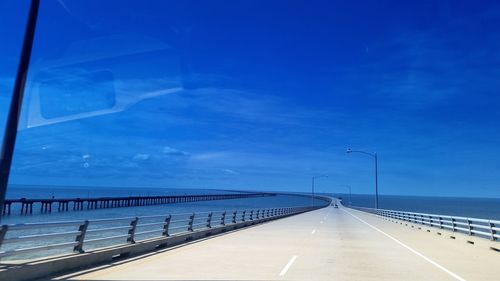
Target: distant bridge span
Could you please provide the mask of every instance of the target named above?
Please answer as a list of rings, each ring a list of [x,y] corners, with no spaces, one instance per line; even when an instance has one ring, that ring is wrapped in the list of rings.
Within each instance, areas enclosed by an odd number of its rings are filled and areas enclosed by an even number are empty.
[[[29,199],[25,198],[17,199],[9,199],[5,200],[2,212],[3,215],[10,215],[12,212],[12,205],[17,204],[21,205],[20,214],[33,214],[34,210],[34,205],[38,205],[41,213],[48,213],[53,212],[53,205],[57,205],[54,209],[60,212],[72,210],[96,209],[111,208],[156,205],[195,202],[200,201],[223,200],[249,198],[271,196],[275,196],[277,193],[265,193],[261,192],[255,193],[244,192],[246,193],[222,194],[186,195],[164,196],[141,196],[119,197],[78,198],[61,198],[39,199]]]

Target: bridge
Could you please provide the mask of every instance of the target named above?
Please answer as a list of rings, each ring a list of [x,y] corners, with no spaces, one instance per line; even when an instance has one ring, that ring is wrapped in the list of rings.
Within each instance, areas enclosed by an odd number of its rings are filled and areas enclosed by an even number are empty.
[[[127,252],[121,247],[95,251],[33,262],[15,263],[16,268],[9,268],[9,263],[4,263],[5,268],[0,270],[1,280],[18,280],[23,267],[27,277],[45,263],[57,268],[58,261],[65,260],[67,265],[75,263],[75,257],[87,256],[87,261],[94,259],[104,252],[115,250],[112,254],[118,257],[91,267],[53,275],[40,280],[263,280],[500,280],[500,252],[497,240],[498,221],[470,219],[463,223],[460,218],[384,210],[363,209],[359,210],[340,206],[336,208],[328,204],[321,208],[311,208],[281,209],[255,212],[242,214],[244,218],[226,215],[224,219],[225,227],[240,225],[221,232],[221,224],[205,225],[189,234],[198,233],[198,237],[174,243],[138,254],[121,257],[119,253]],[[146,247],[152,240],[146,240],[129,247]],[[214,222],[214,213],[210,217]],[[218,215],[216,221],[223,217]]]
[[[20,214],[33,214],[33,205],[39,205],[40,213],[51,213],[53,204],[57,204],[57,211],[60,212],[72,210],[74,211],[88,209],[86,210],[95,209],[125,207],[142,206],[166,204],[184,203],[202,201],[237,199],[270,196],[275,196],[275,193],[258,193],[246,192],[244,193],[218,194],[188,195],[164,196],[140,196],[118,197],[79,198],[66,198],[34,199],[28,199],[24,198],[18,199],[9,199],[5,200],[2,211],[2,215],[10,215],[12,211],[12,205],[18,204],[21,205]]]

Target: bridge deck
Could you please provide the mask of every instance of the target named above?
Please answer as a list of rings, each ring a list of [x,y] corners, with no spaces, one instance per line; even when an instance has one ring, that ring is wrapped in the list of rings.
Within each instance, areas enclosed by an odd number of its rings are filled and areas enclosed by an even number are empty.
[[[299,215],[235,232],[174,249],[165,250],[144,256],[56,278],[51,280],[267,280],[500,280],[500,253],[490,250],[488,246],[496,244],[483,239],[476,239],[456,234],[456,239],[450,239],[451,232],[442,231],[442,235],[437,235],[438,229],[434,229],[429,233],[425,228],[411,227],[392,222],[373,215],[349,209],[328,207],[324,209]],[[471,240],[474,244],[466,243],[465,239]]]

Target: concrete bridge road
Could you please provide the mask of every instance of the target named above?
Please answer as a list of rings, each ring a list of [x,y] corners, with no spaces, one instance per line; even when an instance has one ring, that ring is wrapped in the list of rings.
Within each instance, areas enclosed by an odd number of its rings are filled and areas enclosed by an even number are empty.
[[[51,279],[56,280],[243,280],[442,280],[500,280],[500,253],[490,250],[479,242],[473,245],[462,240],[449,238],[450,232],[443,231],[442,235],[436,235],[436,229],[428,233],[425,228],[406,226],[366,213],[342,207],[338,208],[329,207],[323,209],[271,222],[171,249],[167,249],[139,257]]]

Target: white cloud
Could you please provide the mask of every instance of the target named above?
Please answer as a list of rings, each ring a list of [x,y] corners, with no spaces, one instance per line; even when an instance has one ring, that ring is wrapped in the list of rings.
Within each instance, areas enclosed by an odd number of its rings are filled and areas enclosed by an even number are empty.
[[[163,154],[171,156],[188,156],[189,154],[189,153],[173,148],[168,146],[164,146],[162,150]]]
[[[149,154],[145,154],[140,153],[136,154],[133,158],[134,161],[142,161],[147,160],[151,157],[150,156]]]
[[[192,160],[199,161],[207,161],[219,159],[227,157],[229,154],[226,152],[208,152],[206,153],[202,153],[193,155],[191,158]]]
[[[240,173],[236,171],[229,169],[222,169],[223,172],[228,174],[235,175],[239,175]]]

